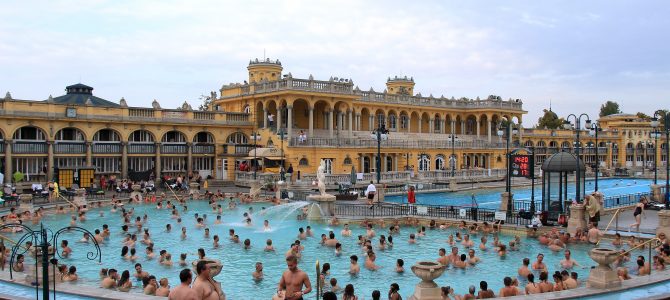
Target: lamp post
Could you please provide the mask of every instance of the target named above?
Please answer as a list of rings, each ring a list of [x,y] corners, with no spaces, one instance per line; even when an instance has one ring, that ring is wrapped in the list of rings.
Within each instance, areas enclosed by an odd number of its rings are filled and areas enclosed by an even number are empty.
[[[285,181],[285,166],[284,168],[285,162],[285,158],[284,153],[285,153],[283,148],[284,142],[284,132],[283,128],[280,127],[279,132],[281,143],[281,148],[282,154],[281,158],[280,175],[280,179],[283,181]]]
[[[253,170],[253,177],[254,181],[257,180],[257,170],[258,166],[257,159],[257,139],[256,124],[257,120],[254,120],[253,134],[254,142],[254,151]]]
[[[654,115],[651,124],[653,128],[658,129],[660,124],[659,117],[663,120],[663,131],[665,132],[666,140],[666,172],[665,195],[665,208],[666,210],[670,209],[670,146],[670,114],[666,111],[658,111],[654,113]]]
[[[452,152],[449,162],[450,160],[451,173],[451,177],[454,177],[455,175],[456,158],[455,153],[455,139],[458,138],[454,135],[456,134],[450,134],[451,144]]]
[[[581,203],[581,181],[581,173],[582,171],[579,164],[580,160],[579,152],[580,144],[581,117],[586,117],[585,124],[586,129],[591,129],[591,122],[590,117],[585,113],[580,114],[582,115],[577,116],[574,114],[569,114],[564,123],[564,128],[569,130],[573,128],[576,132],[576,142],[575,146],[576,162],[577,167],[576,170],[576,184],[575,182],[576,189],[576,193],[575,200],[579,203]],[[572,116],[575,122],[574,127],[569,120]]]
[[[657,149],[658,139],[660,135],[660,132],[656,127],[653,132],[650,133],[650,137],[655,139],[654,140],[654,185],[658,184],[657,183],[658,172],[657,165]]]
[[[513,207],[513,203],[511,195],[511,185],[510,162],[509,143],[513,135],[517,133],[517,129],[515,125],[510,121],[502,122],[497,133],[501,138],[505,132],[507,136],[506,141],[506,176],[505,197],[507,201],[507,206],[506,208],[508,216],[512,213]]]
[[[381,150],[380,152],[382,137],[385,141],[388,138],[387,135],[388,134],[384,124],[382,123],[375,131],[377,143],[377,148],[376,169],[376,174],[377,184],[380,184],[381,174]]]
[[[599,151],[598,136],[598,132],[602,130],[598,123],[594,123],[591,128],[593,133],[595,137],[595,147],[596,151],[595,162],[596,166],[595,175],[595,190],[597,193],[598,189],[599,169]]]

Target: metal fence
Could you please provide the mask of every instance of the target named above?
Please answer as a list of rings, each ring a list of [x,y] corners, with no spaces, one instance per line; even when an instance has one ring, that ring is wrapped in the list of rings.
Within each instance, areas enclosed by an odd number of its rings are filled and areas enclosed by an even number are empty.
[[[411,205],[387,204],[388,203],[370,205],[364,204],[343,204],[338,203],[336,206],[336,216],[340,217],[363,218],[370,218],[389,217],[393,218],[404,217],[423,217],[437,219],[463,220],[469,221],[494,223],[496,210],[483,208],[457,206]],[[530,224],[530,220],[522,218],[515,212],[506,215],[506,224],[512,224],[525,225]]]
[[[634,205],[639,202],[642,197],[647,197],[647,199],[651,199],[651,193],[646,192],[640,193],[621,195],[605,197],[604,200],[604,208],[609,208]]]

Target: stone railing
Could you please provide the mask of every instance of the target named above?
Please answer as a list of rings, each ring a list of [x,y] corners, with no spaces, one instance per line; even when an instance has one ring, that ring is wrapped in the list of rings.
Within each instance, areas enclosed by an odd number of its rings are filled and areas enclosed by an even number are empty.
[[[17,154],[47,154],[48,146],[46,142],[47,141],[21,142],[18,141],[11,145],[12,149],[12,153]]]
[[[138,143],[130,142],[127,147],[128,147],[128,154],[151,154],[155,153],[155,149],[156,145],[153,143]]]
[[[377,141],[370,139],[348,138],[307,138],[307,140],[301,142],[298,137],[293,137],[289,142],[289,147],[328,147],[361,148],[377,148]],[[451,149],[452,145],[450,141],[446,140],[407,140],[389,139],[381,142],[381,148],[428,149]],[[476,149],[489,149],[496,148],[500,149],[505,148],[505,142],[490,142],[479,140],[472,141],[456,141],[453,148]]]
[[[122,153],[121,144],[120,142],[94,142],[92,145],[92,153],[99,154],[117,154]]]
[[[411,172],[382,172],[380,177],[380,182],[385,183],[407,183],[410,179]],[[351,183],[351,174],[326,174],[326,178],[325,183],[328,185],[335,185],[341,183]],[[248,184],[252,182],[254,176],[253,172],[247,172],[235,171],[235,179],[237,183]],[[281,174],[273,173],[262,173],[258,172],[256,175],[258,181],[262,182],[266,182],[270,180],[274,182],[279,180]],[[357,183],[368,183],[371,181],[376,181],[376,173],[364,173],[362,179],[357,179]],[[317,180],[316,174],[301,174],[301,181],[307,184],[311,184],[311,182]],[[297,174],[294,174],[294,180],[296,180]]]
[[[145,107],[107,107],[103,108],[87,105],[77,106],[77,116],[73,119],[64,115],[67,105],[35,101],[14,99],[10,101],[5,101],[3,109],[0,109],[0,117],[30,117],[50,119],[61,119],[126,122],[169,124],[219,125],[230,125],[251,126],[249,115],[245,113],[214,111],[201,111],[185,109],[169,109]]]
[[[57,141],[54,145],[54,153],[59,154],[82,154],[86,153],[86,144],[83,142],[61,142]]]
[[[258,94],[268,93],[287,90],[295,90],[311,92],[344,94],[358,96],[358,101],[367,102],[377,102],[385,104],[394,104],[448,108],[472,109],[485,108],[495,108],[522,111],[522,102],[517,100],[509,100],[507,101],[495,99],[474,100],[465,98],[459,99],[449,99],[442,97],[438,98],[432,97],[424,97],[419,94],[414,96],[383,93],[377,92],[371,89],[370,91],[362,91],[354,87],[353,82],[349,80],[338,80],[322,81],[310,79],[303,79],[293,78],[289,77],[276,81],[246,84],[236,84],[225,86],[221,89],[222,95],[221,99]]]
[[[475,178],[498,177],[504,177],[506,174],[506,169],[476,169],[474,170],[455,170],[453,177],[451,170],[443,170],[421,171],[417,172],[418,178],[423,179],[448,179],[452,178],[461,179]]]
[[[194,144],[193,146],[192,153],[197,154],[214,154],[215,152],[215,145],[213,144]]]

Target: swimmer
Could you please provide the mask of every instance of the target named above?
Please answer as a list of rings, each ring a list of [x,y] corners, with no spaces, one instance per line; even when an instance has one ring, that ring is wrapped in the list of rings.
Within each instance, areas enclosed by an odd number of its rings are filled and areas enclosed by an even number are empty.
[[[461,243],[465,248],[469,248],[474,246],[474,243],[470,238],[469,234],[465,234],[464,237],[463,241]]]
[[[555,239],[552,243],[548,248],[552,251],[557,252],[563,250],[563,248],[560,243],[560,241],[559,239]]]
[[[375,262],[376,258],[376,254],[374,252],[370,251],[367,256],[365,263],[365,268],[372,271],[375,271],[381,268],[381,266],[376,265]]]
[[[570,269],[575,266],[582,266],[573,259],[571,257],[571,251],[568,249],[566,249],[564,253],[564,259],[560,261],[560,265],[565,269]]]
[[[466,261],[467,257],[466,254],[461,254],[459,260],[454,262],[453,265],[456,269],[457,268],[465,269],[467,266],[468,265]]]
[[[532,273],[530,269],[529,268],[530,261],[529,258],[525,258],[524,257],[522,266],[518,269],[518,275],[522,277],[526,277],[529,276],[527,275]]]
[[[397,273],[404,273],[404,261],[401,259],[397,259],[395,271]]]
[[[218,248],[220,247],[219,243],[219,239],[218,235],[214,235],[213,238],[213,248],[217,249]]]
[[[547,272],[547,268],[545,263],[543,261],[544,255],[541,253],[537,255],[537,261],[532,264],[532,268],[533,270],[537,270]]]
[[[341,236],[346,237],[352,236],[351,235],[351,230],[349,228],[349,224],[344,224],[344,227],[341,232]]]
[[[252,277],[255,281],[259,281],[263,279],[264,275],[263,270],[263,266],[262,262],[256,262],[254,272],[252,272]]]
[[[269,222],[268,220],[264,220],[264,229],[262,230],[267,231],[271,231],[271,226],[270,228]]]
[[[273,243],[271,239],[268,239],[266,242],[266,247],[265,245],[264,251],[270,252],[275,251],[275,249],[273,245],[272,245]]]
[[[350,266],[349,273],[353,275],[357,275],[360,271],[360,267],[358,263],[358,258],[356,255],[352,255],[351,257],[350,255]]]
[[[468,252],[468,262],[470,265],[474,265],[480,262],[481,260],[480,258],[475,255],[475,250],[473,249],[469,249]]]
[[[446,256],[446,249],[442,248],[441,247],[438,251],[438,254],[439,256],[437,260],[439,263],[445,266],[447,266],[450,264],[450,260],[448,256]]]

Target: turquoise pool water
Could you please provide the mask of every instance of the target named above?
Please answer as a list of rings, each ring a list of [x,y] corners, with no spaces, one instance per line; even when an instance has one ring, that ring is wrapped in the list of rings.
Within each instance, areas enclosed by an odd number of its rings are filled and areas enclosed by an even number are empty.
[[[605,197],[646,192],[650,192],[650,186],[653,181],[646,179],[603,179],[598,181],[598,185],[599,191],[603,193]],[[446,205],[467,206],[472,205],[472,197],[473,191],[456,192],[422,193],[416,195],[417,203],[429,205]],[[504,191],[504,187],[494,189],[479,189],[475,191],[475,199],[479,207],[497,209],[500,204],[500,193]],[[531,187],[517,188],[512,187],[512,191],[515,200],[531,200]],[[541,204],[542,194],[541,180],[536,180],[535,197],[535,202],[539,210]],[[406,195],[400,195],[396,196],[386,196],[385,201],[400,203],[406,203]],[[586,180],[586,194],[594,192],[594,180]],[[573,182],[568,185],[568,197],[574,198],[575,194],[575,187]]]
[[[311,226],[316,235],[301,242],[305,247],[299,267],[308,272],[311,282],[315,282],[315,263],[317,259],[322,263],[331,263],[330,277],[338,278],[338,284],[343,287],[350,282],[356,287],[356,294],[369,300],[372,290],[379,289],[385,295],[391,282],[398,282],[401,287],[401,294],[406,298],[411,294],[419,280],[410,270],[411,265],[420,260],[437,260],[439,248],[450,248],[445,239],[456,232],[456,227],[445,230],[427,230],[427,236],[418,238],[417,244],[408,244],[408,234],[416,232],[416,228],[402,227],[401,233],[393,236],[395,247],[386,250],[375,250],[381,270],[373,271],[362,269],[358,276],[348,275],[350,255],[356,254],[362,267],[364,260],[364,254],[356,243],[356,236],[366,232],[357,226],[352,226],[353,236],[344,238],[340,236],[341,226],[332,228],[324,224],[296,220],[296,214],[283,209],[261,216],[263,204],[241,205],[235,210],[225,210],[223,214],[223,224],[213,225],[215,215],[205,200],[188,203],[188,212],[179,211],[183,219],[181,226],[171,216],[169,210],[158,210],[152,205],[135,205],[135,216],[142,216],[146,213],[149,217],[145,227],[150,229],[156,252],[164,249],[172,254],[176,266],[170,267],[159,265],[157,260],[147,260],[144,251],[144,245],[137,243],[138,262],[142,263],[145,270],[159,278],[167,276],[172,287],[178,284],[178,274],[181,269],[177,264],[180,253],[188,253],[188,263],[195,259],[197,248],[205,248],[208,257],[222,260],[224,270],[215,278],[220,282],[230,299],[269,299],[275,291],[282,271],[286,269],[284,254],[297,236],[299,227]],[[503,276],[516,276],[516,271],[524,257],[535,258],[538,253],[544,253],[546,262],[551,272],[559,270],[558,262],[564,257],[562,252],[554,253],[530,239],[522,238],[522,250],[509,252],[508,257],[501,258],[491,251],[486,252],[476,251],[484,262],[465,270],[449,268],[436,282],[441,285],[450,285],[460,294],[466,292],[469,285],[478,285],[480,280],[487,280],[491,288],[497,291],[501,287]],[[93,209],[88,213],[89,221],[78,224],[92,231],[107,223],[112,231],[111,238],[102,245],[103,259],[102,265],[86,260],[85,255],[93,246],[77,243],[82,234],[66,233],[61,237],[69,240],[74,252],[72,257],[61,260],[62,264],[76,264],[83,285],[98,286],[99,282],[98,272],[102,267],[133,271],[133,263],[120,257],[122,236],[120,228],[123,222],[119,212],[111,213],[109,208],[103,208],[104,217],[99,217],[100,209]],[[586,254],[590,247],[582,244],[569,245],[575,260],[587,267],[574,269],[583,280],[588,274],[588,267],[595,264]],[[319,245],[319,236],[333,229],[343,245],[343,255],[336,256],[333,249]],[[44,220],[46,226],[56,229],[68,225],[70,215],[47,215]],[[207,214],[207,225],[211,232],[209,239],[204,239],[204,229],[196,229],[194,213]],[[228,238],[228,229],[235,229],[241,240],[250,239],[253,247],[249,250],[244,250],[241,244],[234,244]],[[257,261],[264,262],[265,279],[259,282],[252,280],[251,274]],[[253,225],[249,227],[244,225],[242,216],[251,206]],[[399,274],[393,271],[398,258],[404,259],[406,272]],[[276,252],[263,252],[266,239],[273,239]],[[215,234],[221,237],[222,248],[213,249],[212,238]],[[269,220],[273,231],[267,232],[262,230],[264,218]],[[181,240],[180,231],[182,226],[187,228],[187,238]],[[507,243],[514,237],[501,235],[501,241]],[[165,232],[165,224],[172,224],[173,230],[169,233]],[[387,230],[377,228],[377,235],[387,234]],[[478,242],[481,236],[475,235],[473,239]],[[460,254],[465,248],[458,244]],[[141,292],[140,288],[134,288],[132,292]],[[494,237],[489,236],[489,247]],[[143,238],[138,233],[138,241]],[[377,249],[377,237],[374,244]]]
[[[0,281],[0,290],[3,294],[8,295],[30,299],[36,297],[35,288],[17,284],[16,283],[12,283]],[[56,299],[69,300],[90,300],[96,298],[93,298],[75,295],[57,292],[56,293]],[[40,300],[42,296],[42,291],[40,287],[39,294]],[[53,291],[51,291],[49,295],[50,295],[50,299],[53,299]]]

